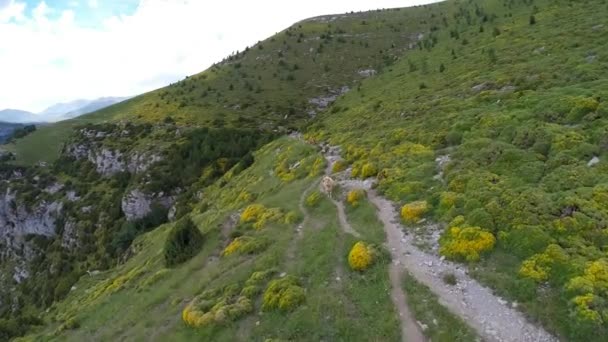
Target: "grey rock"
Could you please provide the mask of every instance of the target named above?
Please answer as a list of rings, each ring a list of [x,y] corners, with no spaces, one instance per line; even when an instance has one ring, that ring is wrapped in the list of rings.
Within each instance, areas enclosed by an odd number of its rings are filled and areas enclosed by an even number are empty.
[[[483,82],[485,83],[478,84],[472,87],[471,89],[474,93],[478,93],[489,88],[489,84],[487,82]]]
[[[365,70],[360,70],[357,72],[359,76],[367,78],[370,77],[375,76],[377,72],[376,71],[375,69],[363,69]]]
[[[600,159],[596,156],[594,156],[587,164],[588,167],[590,167],[594,166],[600,162]]]
[[[124,214],[128,221],[132,221],[143,218],[151,212],[153,202],[155,202],[168,209],[175,203],[175,197],[166,195],[162,193],[156,194],[149,194],[144,192],[139,189],[133,189],[123,196],[121,203],[121,207]]]

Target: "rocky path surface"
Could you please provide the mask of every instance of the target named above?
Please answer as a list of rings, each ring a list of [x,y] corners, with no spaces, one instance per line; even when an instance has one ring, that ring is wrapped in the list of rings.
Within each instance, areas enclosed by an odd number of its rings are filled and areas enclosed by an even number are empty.
[[[378,217],[383,224],[393,261],[390,271],[392,287],[392,298],[400,312],[404,336],[418,330],[416,323],[412,329],[411,322],[415,322],[408,309],[401,290],[401,272],[406,270],[420,282],[429,287],[438,297],[440,303],[459,316],[477,331],[482,340],[496,342],[534,342],[557,341],[557,339],[540,327],[528,322],[522,313],[516,310],[517,303],[509,303],[501,298],[469,276],[465,266],[445,260],[435,252],[423,251],[416,246],[414,237],[405,233],[393,203],[377,194],[372,188],[373,180],[362,181],[350,179],[348,170],[337,179],[339,185],[346,189],[358,188],[367,190],[369,199],[377,208]],[[324,146],[323,150],[328,163],[328,171],[335,160],[340,159],[339,148]],[[457,279],[457,285],[450,285],[443,281],[443,274],[454,274]],[[409,341],[417,341],[417,337],[404,337]],[[434,234],[434,238],[438,239],[438,234]]]
[[[391,292],[390,290],[391,299],[398,313],[401,327],[402,342],[422,342],[426,340],[421,330],[409,308],[406,296],[401,287],[401,280],[403,275],[402,268],[397,264],[393,262],[389,268],[389,276],[391,283]],[[337,209],[339,221],[340,225],[345,233],[349,233],[356,237],[360,237],[360,234],[354,230],[347,220],[343,203],[331,197],[331,199]],[[325,173],[328,177],[331,175],[332,166],[336,159],[335,153],[326,153],[325,156],[328,164]],[[395,254],[392,259],[395,259]]]

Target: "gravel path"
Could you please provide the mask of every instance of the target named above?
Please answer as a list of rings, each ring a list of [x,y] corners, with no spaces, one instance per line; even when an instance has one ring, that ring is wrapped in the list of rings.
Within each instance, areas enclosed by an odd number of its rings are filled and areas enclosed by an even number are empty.
[[[440,303],[459,316],[472,327],[486,341],[507,342],[532,342],[559,341],[542,328],[528,322],[522,313],[516,310],[516,303],[509,303],[501,298],[469,276],[465,266],[448,261],[436,254],[427,252],[416,247],[413,236],[405,234],[394,204],[379,195],[372,188],[372,180],[363,181],[349,179],[347,170],[337,181],[345,189],[359,188],[367,190],[369,199],[377,208],[377,214],[384,227],[387,238],[387,244],[394,259],[390,270],[392,287],[391,295],[400,312],[404,334],[412,332],[410,325],[414,322],[405,303],[401,289],[401,273],[405,268],[420,282],[428,286],[438,297]],[[325,146],[323,151],[330,165],[339,158],[339,148]],[[448,285],[443,280],[443,274],[453,273],[457,279],[457,285]],[[414,338],[405,338],[409,341],[418,341]],[[402,314],[401,309],[406,310],[406,314]],[[404,316],[409,316],[404,321]]]
[[[401,286],[401,281],[403,274],[403,269],[398,263],[392,262],[389,268],[389,276],[391,283],[391,289],[390,293],[391,299],[398,313],[401,327],[402,342],[420,342],[427,341],[409,308],[406,296]],[[351,234],[360,238],[360,234],[354,230],[347,220],[343,203],[332,198],[331,200],[337,208],[339,221],[340,225],[345,233]],[[331,167],[336,158],[335,150],[325,154],[326,159],[328,163],[325,174],[331,177]],[[343,182],[340,182],[341,187],[345,185]],[[394,261],[397,255],[392,255]],[[350,186],[346,189],[354,187]]]

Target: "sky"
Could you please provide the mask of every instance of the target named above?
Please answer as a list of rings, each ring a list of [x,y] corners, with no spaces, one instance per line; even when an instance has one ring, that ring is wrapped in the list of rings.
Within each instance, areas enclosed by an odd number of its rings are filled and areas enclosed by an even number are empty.
[[[107,96],[132,96],[165,86],[172,82],[202,71],[233,52],[242,50],[301,20],[312,16],[382,8],[405,7],[433,2],[437,0],[256,0],[4,0],[0,0],[0,109],[9,108],[39,112],[53,104],[82,98],[89,99]]]

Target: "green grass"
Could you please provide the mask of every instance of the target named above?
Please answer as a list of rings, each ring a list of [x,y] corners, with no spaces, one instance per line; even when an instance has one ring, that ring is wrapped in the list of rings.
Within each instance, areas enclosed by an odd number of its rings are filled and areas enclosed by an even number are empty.
[[[452,313],[438,302],[436,296],[432,293],[428,287],[415,280],[411,275],[408,274],[403,277],[403,288],[407,295],[408,304],[413,312],[416,320],[423,324],[428,328],[422,333],[432,341],[448,342],[457,341],[474,341],[477,337],[474,331],[461,319]]]

